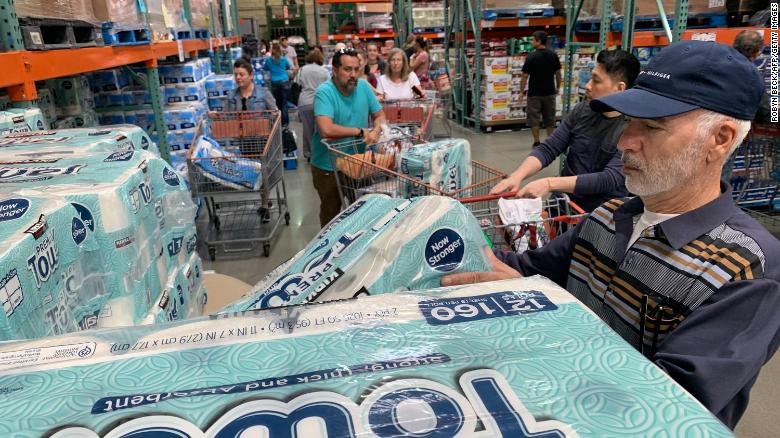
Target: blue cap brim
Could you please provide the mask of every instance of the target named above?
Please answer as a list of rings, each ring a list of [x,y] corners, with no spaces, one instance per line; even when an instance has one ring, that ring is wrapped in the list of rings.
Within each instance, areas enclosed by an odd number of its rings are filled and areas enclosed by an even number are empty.
[[[692,111],[700,107],[650,92],[646,90],[637,88],[632,88],[625,91],[613,94],[591,101],[590,104],[591,109],[600,113],[612,111],[617,111],[623,114],[631,117],[652,119],[672,116]]]

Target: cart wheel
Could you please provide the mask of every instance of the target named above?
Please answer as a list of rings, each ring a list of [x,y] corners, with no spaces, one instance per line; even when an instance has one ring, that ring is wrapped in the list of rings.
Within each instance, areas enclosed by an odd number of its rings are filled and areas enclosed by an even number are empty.
[[[269,257],[270,255],[271,246],[270,243],[265,243],[263,246],[263,253],[265,257]]]
[[[212,246],[209,246],[208,249],[209,257],[212,262],[215,261],[216,257],[216,248]]]
[[[291,217],[289,212],[286,212],[284,217],[286,225],[289,226],[290,224]]]
[[[220,221],[219,217],[215,217],[214,220],[214,225],[216,230],[219,231],[220,231],[221,224]]]

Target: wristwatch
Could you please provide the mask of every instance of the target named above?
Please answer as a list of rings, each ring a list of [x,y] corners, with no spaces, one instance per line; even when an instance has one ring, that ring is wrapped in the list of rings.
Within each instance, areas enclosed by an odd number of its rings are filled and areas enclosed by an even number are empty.
[[[359,135],[358,133],[357,137],[362,138],[364,137],[364,132],[363,128],[358,128],[359,130]]]

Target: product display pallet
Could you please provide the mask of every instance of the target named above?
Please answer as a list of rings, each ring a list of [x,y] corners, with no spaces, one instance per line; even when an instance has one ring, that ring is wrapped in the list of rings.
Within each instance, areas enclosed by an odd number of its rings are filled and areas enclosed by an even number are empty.
[[[502,9],[489,9],[483,10],[483,19],[490,20],[498,18],[519,18],[542,17],[549,17],[554,15],[555,9],[551,7],[526,7],[522,8]]]
[[[115,45],[119,46],[126,45],[150,44],[152,39],[150,29],[146,27],[123,29],[116,28],[114,23],[110,22],[105,22],[102,26],[102,33],[104,41],[108,45]]]
[[[189,29],[177,29],[172,31],[172,34],[174,38],[174,40],[185,40],[197,38],[195,37],[195,33],[193,30]]]
[[[207,29],[194,29],[193,32],[195,36],[196,39],[206,39],[210,38],[211,35],[209,30]]]
[[[413,33],[417,34],[420,33],[441,33],[445,32],[445,28],[443,27],[419,27],[417,28],[413,28]]]
[[[711,28],[726,27],[727,23],[727,14],[698,14],[687,17],[687,28]],[[634,27],[635,31],[644,31],[663,30],[663,25],[660,16],[640,16],[636,18]],[[611,31],[622,32],[624,28],[623,16],[612,19],[611,27]],[[667,17],[670,29],[674,27],[675,19],[673,15],[668,15]]]
[[[599,32],[601,24],[601,20],[598,18],[591,18],[593,19],[588,19],[577,21],[575,27],[577,32]]]
[[[27,50],[45,50],[102,46],[104,42],[99,28],[93,24],[85,21],[44,18],[20,17],[19,22],[20,29],[24,41],[24,45]]]

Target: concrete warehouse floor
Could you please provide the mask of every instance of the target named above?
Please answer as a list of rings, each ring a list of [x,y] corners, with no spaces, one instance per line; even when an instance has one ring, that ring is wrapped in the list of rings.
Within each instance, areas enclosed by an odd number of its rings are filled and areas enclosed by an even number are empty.
[[[263,278],[270,271],[291,257],[305,246],[320,229],[318,217],[319,201],[312,184],[309,166],[304,159],[300,159],[298,169],[285,171],[285,179],[292,222],[288,228],[284,226],[272,246],[270,257],[262,257],[262,246],[252,253],[240,253],[235,255],[217,254],[216,262],[210,262],[206,251],[201,251],[205,267],[236,278],[253,285]],[[780,405],[780,357],[776,356],[763,370],[753,389],[749,408],[735,431],[739,438],[759,438],[777,436],[775,416]],[[453,124],[453,137],[466,138],[471,142],[472,158],[507,172],[513,171],[531,150],[532,138],[529,130],[483,134],[461,128]],[[553,176],[557,174],[557,162],[540,172],[539,177]],[[290,124],[297,131],[299,146],[302,134],[300,123],[294,122]],[[221,293],[231,293],[231,291],[209,291],[210,294]],[[291,113],[291,120],[297,120],[297,116]]]

